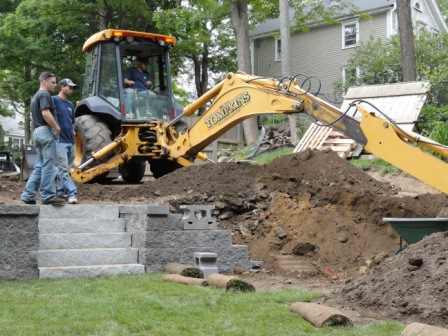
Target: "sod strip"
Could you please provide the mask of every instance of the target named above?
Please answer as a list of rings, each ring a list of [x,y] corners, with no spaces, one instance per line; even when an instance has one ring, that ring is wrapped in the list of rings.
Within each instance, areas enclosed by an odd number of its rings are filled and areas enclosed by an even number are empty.
[[[317,327],[338,326],[352,326],[353,324],[349,317],[340,311],[336,309],[326,306],[313,303],[297,302],[291,304],[289,308],[292,312],[296,313],[312,324]]]
[[[209,285],[214,286],[220,288],[224,288],[228,291],[243,292],[255,292],[255,287],[251,284],[242,280],[237,277],[233,276],[228,276],[220,274],[213,274],[206,278]]]
[[[405,329],[402,333],[401,336],[448,336],[448,329],[445,329],[428,325],[419,323],[410,323]]]
[[[168,263],[164,268],[166,273],[173,274],[179,274],[183,276],[194,278],[200,278],[200,279],[204,278],[204,275],[202,271],[198,268],[188,265],[186,265],[178,263]]]
[[[188,285],[204,286],[208,286],[207,280],[203,279],[202,279],[187,277],[177,274],[166,274],[161,277],[165,281],[178,283]]]

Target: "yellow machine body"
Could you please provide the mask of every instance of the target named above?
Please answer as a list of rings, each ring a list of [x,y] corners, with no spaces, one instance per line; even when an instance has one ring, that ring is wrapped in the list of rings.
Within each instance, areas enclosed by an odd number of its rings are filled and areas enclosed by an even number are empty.
[[[409,134],[387,121],[359,107],[362,114],[361,123],[345,115],[338,108],[303,90],[294,83],[281,84],[272,79],[260,79],[244,74],[229,74],[224,80],[186,108],[180,119],[193,115],[198,109],[209,103],[209,106],[197,121],[185,131],[178,133],[172,123],[156,122],[149,124],[127,125],[123,126],[122,134],[109,145],[91,156],[100,163],[102,158],[109,157],[106,161],[87,169],[76,168],[72,172],[73,178],[79,182],[86,182],[121,164],[134,156],[147,156],[153,159],[163,158],[177,162],[181,166],[187,166],[193,163],[195,159],[205,159],[204,153],[199,152],[222,134],[245,119],[263,114],[305,113],[322,122],[331,124],[336,129],[364,145],[366,150],[443,192],[448,193],[448,164],[427,151],[437,152],[446,158],[448,152],[446,148],[430,140],[414,134]],[[138,138],[139,128],[151,128],[157,136],[157,141],[149,146]],[[287,89],[282,88],[283,84]]]

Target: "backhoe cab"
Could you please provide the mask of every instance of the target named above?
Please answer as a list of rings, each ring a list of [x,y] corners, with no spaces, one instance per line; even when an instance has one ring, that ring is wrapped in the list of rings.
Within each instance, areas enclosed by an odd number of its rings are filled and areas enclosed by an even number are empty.
[[[99,160],[89,160],[93,153],[97,152],[118,137],[130,132],[135,134],[134,144],[140,146],[137,151],[121,159],[119,170],[124,180],[131,183],[139,182],[143,177],[147,160],[158,159],[160,149],[152,146],[156,137],[154,127],[161,122],[167,122],[175,117],[175,104],[173,96],[170,69],[169,50],[175,43],[175,38],[171,36],[122,30],[109,29],[95,34],[84,43],[83,50],[86,54],[86,67],[81,100],[75,111],[77,135],[74,166],[92,167],[113,158],[115,153],[126,151],[121,144]],[[162,175],[166,172],[160,170],[167,165],[159,162],[151,162],[154,175]],[[143,88],[141,83],[132,84],[132,78],[136,73],[146,75],[146,84]],[[100,174],[94,173],[96,179],[107,176],[107,169]]]

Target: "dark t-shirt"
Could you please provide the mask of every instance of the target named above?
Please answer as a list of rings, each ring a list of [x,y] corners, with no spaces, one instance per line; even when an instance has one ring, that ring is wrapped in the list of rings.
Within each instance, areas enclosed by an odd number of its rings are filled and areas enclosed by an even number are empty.
[[[150,80],[149,75],[147,71],[142,71],[138,69],[133,67],[128,70],[125,77],[126,79],[134,81],[136,83],[131,87],[139,91],[145,90],[149,89],[149,88],[146,83],[146,82]]]
[[[49,92],[45,90],[38,90],[32,98],[31,101],[31,109],[33,124],[33,129],[42,126],[48,126],[47,122],[43,119],[42,112],[44,110],[49,109],[54,117],[55,113],[55,109],[53,101]]]
[[[74,142],[73,129],[74,131],[74,105],[68,100],[61,99],[59,96],[52,96],[56,110],[56,115],[58,123],[61,129],[59,141],[63,143],[69,143],[73,144]]]

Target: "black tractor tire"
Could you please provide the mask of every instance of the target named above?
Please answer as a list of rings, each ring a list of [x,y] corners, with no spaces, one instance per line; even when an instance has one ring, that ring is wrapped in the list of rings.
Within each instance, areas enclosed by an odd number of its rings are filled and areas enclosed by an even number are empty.
[[[161,159],[157,160],[153,160],[149,161],[150,167],[152,173],[154,178],[159,178],[176,170],[182,167],[181,165],[174,161],[165,159]]]
[[[76,118],[75,121],[75,128],[77,133],[80,137],[82,142],[83,148],[83,153],[82,162],[84,162],[90,158],[91,154],[97,151],[112,142],[112,133],[108,126],[98,118],[92,115],[83,115]],[[105,173],[95,178],[92,182],[104,182],[108,174],[109,173]]]
[[[119,167],[119,171],[124,181],[135,184],[140,182],[142,179],[144,175],[146,167],[146,160],[139,159],[135,158],[134,158]]]

